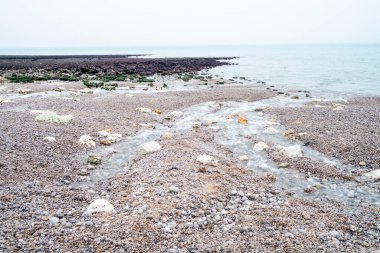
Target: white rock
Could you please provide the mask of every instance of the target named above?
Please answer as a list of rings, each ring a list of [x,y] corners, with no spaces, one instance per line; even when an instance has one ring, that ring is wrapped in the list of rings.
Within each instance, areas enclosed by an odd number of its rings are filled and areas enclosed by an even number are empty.
[[[378,170],[374,170],[370,172],[364,174],[364,176],[369,177],[367,178],[376,179],[374,180],[380,179],[380,169],[376,169]]]
[[[192,125],[193,128],[200,128],[202,125],[202,123],[198,121],[197,122],[193,122]]]
[[[98,133],[101,137],[105,137],[106,139],[107,140],[113,143],[118,142],[122,139],[122,135],[117,133],[110,133],[106,131],[102,130],[103,131],[99,131]]]
[[[236,157],[239,158],[237,159],[241,161],[245,161],[249,160],[249,157],[247,155],[243,155]]]
[[[301,146],[299,145],[294,145],[285,147],[280,145],[277,145],[276,147],[279,151],[280,154],[285,157],[288,158],[302,157],[303,156]]]
[[[127,92],[126,97],[134,97],[134,95],[129,93],[128,94]]]
[[[49,219],[51,224],[54,225],[58,224],[59,222],[59,218],[57,217],[52,216],[54,217],[50,217],[50,219]]]
[[[179,188],[175,186],[170,186],[169,191],[173,193],[178,193],[179,192]]]
[[[154,141],[151,141],[140,145],[138,148],[138,153],[141,155],[143,155],[155,152],[161,150],[161,146],[158,142]]]
[[[97,199],[91,203],[87,208],[85,212],[85,214],[90,214],[100,212],[110,212],[114,210],[114,206],[106,200],[104,199]]]
[[[0,98],[0,104],[3,103],[7,103],[11,102],[11,101],[5,98],[1,97]]]
[[[44,141],[51,142],[55,142],[56,140],[56,138],[55,137],[47,136],[48,137],[44,137],[43,140]]]
[[[50,111],[46,111],[48,112],[40,113],[40,114],[36,116],[35,120],[38,121],[45,121],[54,123],[67,124],[71,122],[73,118],[73,116],[69,114],[70,115],[59,115],[54,112]]]
[[[80,93],[87,94],[92,94],[95,92],[93,90],[89,89],[82,89],[78,90]]]
[[[78,143],[82,145],[86,145],[88,147],[95,147],[96,145],[96,144],[93,139],[90,135],[82,135],[79,139]]]
[[[179,117],[183,116],[183,112],[181,111],[174,111],[169,114],[174,117]]]
[[[255,144],[253,149],[255,150],[253,151],[260,152],[264,150],[269,148],[269,147],[266,143],[262,142],[259,142]]]
[[[264,131],[264,133],[269,134],[275,134],[279,132],[278,130],[272,127],[267,127]]]
[[[136,110],[140,111],[138,112],[147,113],[152,113],[152,110],[148,108],[140,107],[139,106]]]
[[[167,132],[163,133],[162,137],[166,139],[170,139],[173,138],[174,134],[170,132]]]
[[[205,165],[217,166],[219,161],[215,158],[213,156],[205,155],[207,154],[202,154],[197,157],[197,161]]]

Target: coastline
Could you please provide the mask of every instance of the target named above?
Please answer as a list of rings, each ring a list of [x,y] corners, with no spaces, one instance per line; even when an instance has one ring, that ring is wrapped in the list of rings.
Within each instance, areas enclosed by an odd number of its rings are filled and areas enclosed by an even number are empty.
[[[198,65],[187,59],[180,68],[176,59],[167,69],[168,77],[157,75],[147,77],[155,80],[152,86],[135,80],[111,81],[118,84],[115,90],[87,89],[81,81],[41,81],[31,84],[0,84],[0,102],[1,141],[0,150],[4,155],[1,161],[1,219],[3,226],[1,246],[3,250],[25,250],[74,251],[78,249],[128,251],[231,251],[248,252],[253,251],[268,252],[288,250],[294,252],[322,250],[326,252],[347,251],[365,251],[379,249],[379,198],[378,179],[363,180],[362,174],[379,169],[378,137],[380,98],[356,98],[343,103],[319,101],[307,92],[292,92],[280,90],[269,84],[239,78],[227,80],[214,76],[206,82],[195,77],[209,75],[205,69],[220,63],[194,60]],[[72,115],[73,119],[67,125],[35,120],[42,110],[49,110],[59,115]],[[115,207],[113,211],[83,215],[88,205],[97,198],[106,199]],[[159,141],[161,149],[146,155],[137,153],[137,145],[152,140]],[[106,129],[111,133],[121,134],[122,138],[116,142],[100,144],[103,138],[98,132]],[[157,71],[162,62],[152,64],[141,68],[141,74],[149,75]],[[90,176],[115,167],[119,168],[101,180]],[[93,154],[102,157],[101,165],[87,164],[87,157]],[[302,155],[289,155],[281,147],[298,146]],[[82,135],[89,135],[96,146],[77,143]],[[211,156],[218,162],[198,162],[198,156],[204,154]],[[187,80],[182,72],[201,71]],[[253,150],[260,141],[269,147]],[[292,188],[286,188],[286,183],[295,178],[301,182],[291,181]],[[335,195],[340,189],[345,197],[340,199]],[[48,136],[54,137],[54,141],[44,140]]]

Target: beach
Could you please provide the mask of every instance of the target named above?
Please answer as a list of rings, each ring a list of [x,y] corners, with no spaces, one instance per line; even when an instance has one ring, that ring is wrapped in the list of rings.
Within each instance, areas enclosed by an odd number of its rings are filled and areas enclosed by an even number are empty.
[[[286,89],[265,81],[241,76],[229,78],[212,74],[212,67],[228,67],[230,58],[154,58],[81,56],[84,58],[38,58],[0,59],[0,174],[0,206],[1,212],[0,251],[7,252],[312,252],[375,252],[380,249],[380,97],[364,96],[338,100],[319,98],[308,90]]]

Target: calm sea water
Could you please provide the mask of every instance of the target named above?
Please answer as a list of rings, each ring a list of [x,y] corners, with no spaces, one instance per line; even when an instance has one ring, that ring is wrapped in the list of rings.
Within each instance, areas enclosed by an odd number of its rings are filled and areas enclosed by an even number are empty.
[[[370,45],[288,45],[248,46],[203,46],[181,47],[142,47],[116,48],[36,49],[0,49],[0,54],[151,54],[151,57],[183,57],[230,56],[236,56],[241,58],[230,61],[239,65],[218,67],[211,71],[215,74],[222,74],[227,77],[242,76],[258,80],[262,80],[274,85],[292,89],[310,90],[315,93],[335,95],[339,94],[356,95],[371,95],[380,96],[380,43]]]

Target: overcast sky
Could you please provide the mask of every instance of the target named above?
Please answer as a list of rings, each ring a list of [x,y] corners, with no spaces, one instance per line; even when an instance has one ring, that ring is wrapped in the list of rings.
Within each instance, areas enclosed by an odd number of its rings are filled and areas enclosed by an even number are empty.
[[[327,43],[369,43],[380,42],[380,0],[60,0],[0,0],[0,48],[67,47],[103,47],[181,45],[228,44],[252,44]]]

